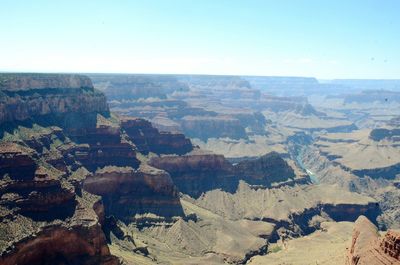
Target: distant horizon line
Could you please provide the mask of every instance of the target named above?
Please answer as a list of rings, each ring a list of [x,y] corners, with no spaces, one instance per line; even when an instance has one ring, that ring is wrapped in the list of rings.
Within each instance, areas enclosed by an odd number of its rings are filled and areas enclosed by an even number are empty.
[[[359,80],[382,81],[400,81],[400,77],[396,78],[319,78],[315,76],[288,75],[262,75],[254,74],[256,75],[242,74],[220,74],[198,73],[154,73],[126,72],[84,72],[62,71],[16,71],[0,70],[0,74],[6,73],[9,74],[62,74],[71,74],[94,75],[149,75],[157,76],[155,75],[184,76],[222,76],[230,77],[228,76],[249,77],[260,77],[283,78],[303,78],[314,79],[318,81],[322,81],[347,80]]]

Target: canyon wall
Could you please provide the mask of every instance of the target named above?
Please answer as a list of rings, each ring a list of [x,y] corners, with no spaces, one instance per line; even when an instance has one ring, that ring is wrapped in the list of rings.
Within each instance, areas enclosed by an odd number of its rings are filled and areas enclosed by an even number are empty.
[[[167,216],[183,216],[177,189],[168,173],[148,166],[137,158],[137,152],[148,151],[156,153],[185,153],[193,148],[190,141],[182,135],[161,133],[144,120],[136,119],[120,119],[110,114],[104,95],[94,89],[89,78],[77,75],[17,74],[1,74],[0,79],[1,96],[0,117],[0,207],[1,231],[9,231],[0,235],[1,264],[36,264],[47,262],[54,264],[118,264],[119,260],[110,254],[107,244],[108,235],[103,232],[110,216],[129,221],[134,214],[151,213]]]
[[[9,122],[22,121],[37,116],[49,114],[54,115],[58,114],[73,113],[108,112],[105,95],[94,89],[91,80],[87,77],[79,75],[33,74],[1,74],[0,79],[0,123]]]
[[[365,216],[360,216],[356,222],[353,231],[353,235],[350,248],[348,250],[346,264],[351,265],[379,265],[400,264],[400,233],[393,231],[388,231],[384,237],[380,237],[377,229]]]

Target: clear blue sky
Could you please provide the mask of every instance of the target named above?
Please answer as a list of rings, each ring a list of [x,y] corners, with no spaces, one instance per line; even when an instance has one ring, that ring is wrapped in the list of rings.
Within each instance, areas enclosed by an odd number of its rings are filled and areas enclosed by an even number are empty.
[[[147,73],[192,73],[215,74],[270,75],[314,76],[322,79],[338,78],[400,78],[400,0],[290,0],[261,1],[251,0],[194,0],[90,1],[43,1],[2,0],[0,4],[0,71],[103,72]]]

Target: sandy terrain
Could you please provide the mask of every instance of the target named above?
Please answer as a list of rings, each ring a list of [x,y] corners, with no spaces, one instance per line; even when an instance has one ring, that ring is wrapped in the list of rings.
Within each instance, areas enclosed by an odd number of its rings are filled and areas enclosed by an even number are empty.
[[[384,140],[377,142],[369,138],[369,134],[371,130],[367,129],[359,130],[350,133],[335,133],[322,135],[315,144],[318,146],[321,151],[330,155],[337,156],[339,157],[334,160],[351,169],[371,169],[391,166],[400,162],[400,150],[397,143]]]
[[[352,234],[352,230],[354,223],[348,222],[326,222],[321,225],[324,231],[317,231],[307,236],[286,241],[285,243],[280,242],[269,246],[269,248],[275,252],[264,256],[254,256],[248,264],[255,265],[263,265],[265,264],[272,265],[339,265],[344,264],[345,260],[346,249],[350,244]]]

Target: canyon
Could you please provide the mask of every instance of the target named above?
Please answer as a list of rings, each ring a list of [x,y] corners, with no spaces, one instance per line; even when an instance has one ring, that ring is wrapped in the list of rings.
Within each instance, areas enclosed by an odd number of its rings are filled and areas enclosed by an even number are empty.
[[[326,260],[328,264],[399,264],[400,192],[397,111],[382,117],[377,106],[362,106],[367,100],[362,95],[358,104],[343,98],[345,108],[338,108],[336,97],[309,96],[325,86],[312,78],[272,78],[235,76],[78,74],[4,74],[0,78],[0,264],[274,264],[277,260],[291,264],[312,264],[319,260]],[[314,253],[298,258],[298,249],[306,249],[308,237],[312,243]],[[350,84],[342,81],[328,85],[343,91]],[[273,93],[286,87],[287,92],[278,94]],[[289,96],[291,89],[296,90],[298,94]],[[397,109],[395,103],[385,109]]]

